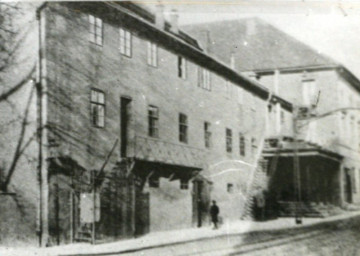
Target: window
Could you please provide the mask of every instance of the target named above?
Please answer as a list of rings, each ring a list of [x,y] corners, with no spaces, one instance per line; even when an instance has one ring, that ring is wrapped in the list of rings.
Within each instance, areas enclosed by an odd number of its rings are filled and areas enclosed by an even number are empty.
[[[231,129],[227,128],[226,129],[226,152],[231,153],[232,151],[232,133]]]
[[[182,58],[184,57],[178,56],[178,77],[185,79],[186,79],[186,59]]]
[[[253,152],[251,152],[254,157],[257,151],[257,147],[256,140],[255,138],[251,138],[251,151]]]
[[[227,192],[231,194],[234,192],[234,185],[232,183],[228,183],[227,186]]]
[[[187,133],[188,126],[187,117],[185,114],[180,113],[179,116],[179,141],[182,142],[186,143],[188,142]]]
[[[151,42],[148,42],[147,45],[147,64],[154,67],[157,67],[157,58],[158,60],[157,53],[157,45]]]
[[[119,47],[120,53],[128,57],[131,57],[132,51],[131,46],[132,48],[132,43],[131,32],[122,28],[120,28],[119,31]]]
[[[357,131],[358,145],[358,150],[360,153],[360,120],[357,124],[357,130],[359,131]]]
[[[150,105],[148,108],[148,132],[149,136],[154,137],[159,137],[159,131],[158,127],[159,117],[159,111],[157,107],[153,106]]]
[[[188,181],[189,180],[184,179],[180,179],[180,189],[185,190],[187,190],[189,188]]]
[[[206,148],[210,148],[211,144],[211,135],[210,126],[211,126],[209,122],[204,122],[204,134],[205,146]]]
[[[159,188],[160,184],[160,180],[158,176],[151,176],[149,179],[149,187],[155,188]]]
[[[207,90],[211,90],[210,76],[210,72],[207,70],[199,67],[198,70],[198,86],[202,88]]]
[[[104,93],[98,90],[92,88],[91,93],[91,100],[90,98],[91,106],[91,120],[92,124],[96,127],[104,127],[105,120],[105,98]]]
[[[280,115],[281,125],[284,125],[285,123],[285,112],[282,110],[281,109]]]
[[[303,104],[308,105],[314,104],[316,103],[317,91],[315,80],[304,80],[303,82],[302,80],[303,94]]]
[[[240,154],[241,156],[245,156],[246,152],[245,149],[246,145],[245,142],[245,138],[243,134],[241,133],[240,132],[239,138],[239,142]]]
[[[103,24],[101,19],[93,16],[94,15],[89,15],[89,41],[97,45],[102,46],[103,42]]]

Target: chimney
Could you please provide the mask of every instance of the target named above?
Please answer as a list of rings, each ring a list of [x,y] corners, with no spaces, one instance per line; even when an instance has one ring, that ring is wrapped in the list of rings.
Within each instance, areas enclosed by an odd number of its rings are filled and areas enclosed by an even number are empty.
[[[164,6],[160,3],[159,2],[156,6],[155,21],[155,26],[163,31],[165,22],[164,13]]]
[[[211,44],[210,31],[208,30],[203,30],[201,34],[201,36],[199,36],[201,47],[204,51],[206,53],[210,53],[211,51]]]
[[[179,30],[179,26],[178,23],[179,16],[177,10],[173,9],[174,10],[171,10],[170,18],[171,22],[171,29],[170,27],[171,32],[176,33],[174,34],[178,34]]]

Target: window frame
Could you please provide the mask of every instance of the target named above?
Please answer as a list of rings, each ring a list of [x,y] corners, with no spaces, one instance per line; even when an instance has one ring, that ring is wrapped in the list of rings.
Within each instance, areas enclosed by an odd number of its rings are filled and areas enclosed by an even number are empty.
[[[183,143],[188,143],[188,116],[183,113],[179,113],[179,141]]]
[[[232,130],[230,128],[226,128],[225,131],[225,136],[226,148],[226,152],[228,153],[232,153],[233,149],[232,136]]]
[[[255,156],[257,151],[258,146],[257,148],[256,138],[254,137],[252,137],[251,140],[251,152],[252,156]]]
[[[232,194],[234,194],[234,184],[232,183],[227,183],[227,193]]]
[[[150,41],[147,41],[147,64],[152,67],[158,67],[158,48],[157,44]]]
[[[210,71],[204,68],[200,67],[198,67],[198,87],[200,87],[206,90],[211,91],[211,75]]]
[[[245,135],[244,137],[243,133],[239,133],[239,154],[244,157],[246,156],[246,144]]]
[[[211,123],[206,121],[204,123],[204,142],[205,148],[211,148],[211,139],[212,135],[211,130]]]
[[[91,14],[88,15],[89,33],[89,41],[94,44],[98,46],[103,46],[104,34],[103,29],[104,31],[104,27],[103,20],[100,18]],[[101,39],[99,43],[98,41],[98,37],[99,38]],[[100,30],[100,33],[98,33],[98,30]],[[100,24],[100,25],[98,24],[99,22]]]
[[[127,57],[131,58],[132,56],[132,35],[131,31],[122,27],[120,27],[119,30],[119,50],[121,54]],[[123,32],[123,37],[122,35]]]
[[[159,138],[159,108],[156,106],[152,105],[148,105],[148,109],[147,107],[148,113],[148,136],[155,138]]]
[[[103,128],[105,127],[106,107],[106,97],[104,91],[101,90],[96,88],[91,88],[90,93],[90,118],[92,126],[98,128]],[[102,122],[100,122],[99,115],[100,111],[96,114],[97,118],[95,120],[94,114],[95,116],[95,112],[93,112],[93,106],[100,109],[102,108],[103,110]],[[99,102],[99,95],[101,95],[102,93],[103,98],[103,102]],[[93,99],[93,93],[96,93],[97,97],[96,98],[98,99],[94,100]]]
[[[185,179],[180,179],[180,189],[183,190],[188,190],[189,188],[189,180]]]
[[[178,77],[183,79],[186,80],[187,76],[187,62],[185,58],[181,56],[178,56],[178,61],[177,65],[178,69]]]

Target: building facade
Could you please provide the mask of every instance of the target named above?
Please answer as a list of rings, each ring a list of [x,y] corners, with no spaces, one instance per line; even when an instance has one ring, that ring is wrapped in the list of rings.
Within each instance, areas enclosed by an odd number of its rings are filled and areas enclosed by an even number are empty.
[[[220,207],[222,220],[229,221],[240,218],[250,190],[262,188],[266,184],[258,182],[256,187],[249,183],[255,172],[262,174],[264,182],[267,178],[258,164],[266,137],[281,131],[291,134],[292,126],[292,104],[273,94],[259,83],[242,75],[205,52],[197,41],[178,28],[175,15],[173,24],[165,21],[160,6],[155,14],[138,5],[127,2],[112,3],[104,2],[59,3],[46,3],[36,8],[37,20],[32,32],[34,41],[31,45],[40,51],[33,56],[37,62],[34,82],[24,88],[17,101],[30,96],[31,87],[35,95],[28,104],[34,113],[33,122],[26,130],[37,134],[37,143],[32,141],[34,148],[26,148],[28,154],[34,158],[34,166],[19,164],[15,176],[21,177],[27,168],[31,168],[28,189],[34,192],[34,196],[27,196],[27,190],[21,190],[21,179],[13,179],[11,185],[19,191],[14,196],[15,203],[21,191],[32,208],[26,207],[26,212],[30,211],[31,221],[41,235],[42,243],[57,244],[89,239],[102,240],[140,235],[153,231],[207,225],[210,200],[216,200]]]
[[[207,31],[207,38],[211,43],[211,53],[226,63],[233,63],[234,69],[245,74],[263,84],[271,91],[294,104],[295,108],[294,113],[296,117],[296,137],[287,138],[282,135],[277,139],[269,140],[268,147],[264,149],[263,156],[273,163],[268,166],[274,172],[273,183],[274,196],[278,202],[290,202],[300,200],[310,205],[327,204],[340,205],[344,206],[348,203],[358,203],[359,171],[358,150],[358,116],[359,80],[348,70],[340,64],[318,52],[288,35],[266,22],[256,18],[249,18],[241,20],[209,23],[191,27],[187,31],[192,35],[202,35],[203,31]],[[294,150],[298,150],[299,162],[299,176],[294,179]]]

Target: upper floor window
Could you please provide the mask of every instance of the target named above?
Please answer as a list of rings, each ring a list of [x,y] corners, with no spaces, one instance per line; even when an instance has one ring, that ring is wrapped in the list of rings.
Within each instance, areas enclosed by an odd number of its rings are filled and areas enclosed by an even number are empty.
[[[281,125],[284,125],[285,123],[285,112],[282,110],[281,109],[280,115],[280,119]]]
[[[187,190],[189,187],[189,183],[187,179],[180,179],[180,189],[185,190]]]
[[[185,79],[186,79],[186,70],[187,72],[186,63],[186,59],[180,56],[178,56],[178,77]]]
[[[231,194],[234,193],[234,187],[233,183],[227,183],[227,192]]]
[[[158,58],[157,45],[151,42],[147,42],[147,64],[154,67],[157,67],[158,63]]]
[[[357,124],[357,131],[358,145],[358,150],[360,153],[360,120]]]
[[[210,72],[207,70],[199,67],[198,70],[198,86],[207,90],[211,90]]]
[[[315,80],[303,80],[302,83],[303,102],[304,105],[311,105],[316,103],[317,91]]]
[[[103,42],[103,24],[102,19],[99,18],[92,15],[89,15],[88,20],[89,18],[89,38],[90,42],[94,43],[100,46],[102,46]]]
[[[119,31],[119,47],[120,53],[126,56],[131,57],[132,51],[132,41],[131,32],[122,28],[120,28]]]
[[[228,128],[226,128],[226,152],[231,153],[232,151],[232,130]]]
[[[91,106],[91,120],[92,124],[96,127],[104,127],[105,121],[105,98],[104,93],[99,90],[95,89],[91,89],[91,98],[90,102]]]
[[[239,139],[239,144],[240,154],[241,156],[245,156],[246,152],[245,149],[246,145],[245,142],[245,138],[243,134],[241,133],[240,132]]]
[[[150,105],[148,108],[148,132],[149,136],[154,137],[159,137],[159,130],[158,126],[159,120],[159,111],[157,107],[153,106]]]
[[[256,139],[255,138],[251,138],[251,152],[254,157],[256,153],[257,152],[257,148]]]
[[[180,113],[179,116],[179,141],[182,142],[187,143],[188,141],[187,133],[188,127],[188,123],[187,116],[184,114]]]
[[[210,123],[208,122],[204,122],[204,134],[205,146],[206,148],[210,148],[211,146],[211,136]]]

